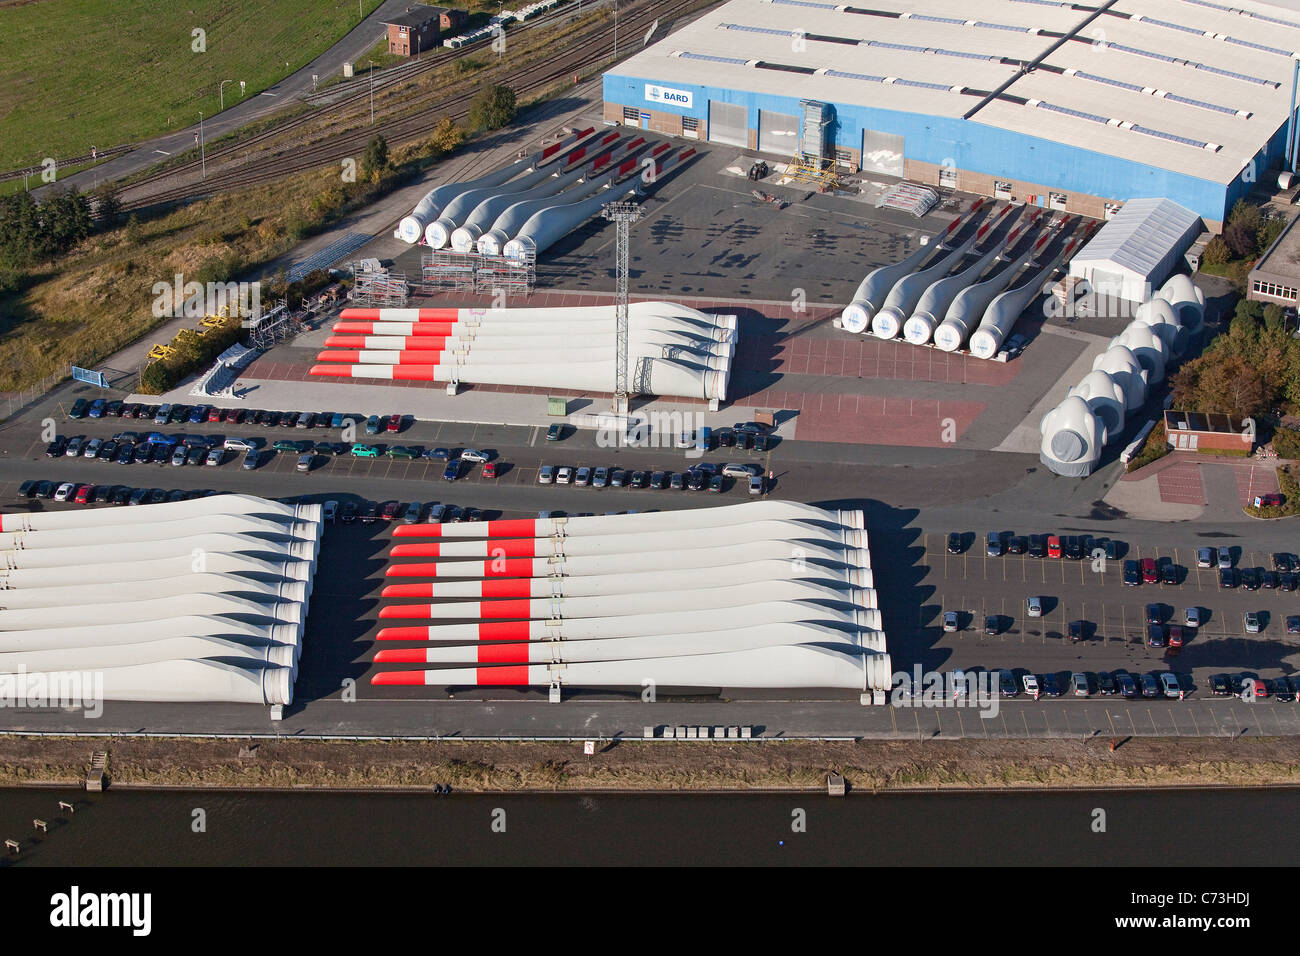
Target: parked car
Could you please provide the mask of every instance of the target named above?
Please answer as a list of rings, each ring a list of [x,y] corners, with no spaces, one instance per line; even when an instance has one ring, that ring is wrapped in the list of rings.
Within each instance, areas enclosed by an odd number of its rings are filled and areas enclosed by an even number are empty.
[[[986,541],[986,556],[999,557],[1003,556],[1003,546],[1002,537],[999,532],[989,532]]]
[[[448,461],[443,473],[443,479],[449,481],[454,481],[458,479],[460,474],[460,463],[459,459]]]
[[[666,473],[663,471],[653,471],[650,476],[649,481],[649,488],[659,490],[664,488],[666,480]]]
[[[1163,672],[1159,674],[1159,679],[1163,693],[1166,698],[1177,699],[1182,695],[1180,684],[1176,675],[1171,672]]]
[[[487,453],[483,451],[475,449],[464,449],[459,456],[463,461],[478,463],[488,462],[491,456]]]
[[[68,418],[74,420],[79,420],[85,418],[87,414],[89,406],[89,401],[84,398],[79,398],[75,400],[68,413]]]
[[[1048,673],[1041,676],[1041,682],[1044,694],[1049,697],[1059,697],[1063,694],[1058,682],[1057,682],[1055,674]]]
[[[1230,566],[1225,568],[1220,568],[1219,573],[1219,585],[1221,589],[1230,589],[1236,587],[1236,570]]]
[[[420,521],[423,513],[423,503],[416,501],[412,501],[407,507],[402,518],[403,523],[408,524],[416,523]]]
[[[542,465],[538,473],[537,480],[539,484],[553,484],[555,477],[555,470],[554,466],[548,465]]]
[[[66,452],[68,441],[65,436],[56,436],[47,446],[45,452],[45,456],[49,458],[62,457]]]
[[[339,502],[335,500],[326,500],[322,506],[322,520],[329,524],[334,524],[337,519],[339,508]]]
[[[1027,674],[1022,677],[1023,688],[1026,694],[1038,696],[1040,690],[1038,681],[1036,676],[1032,674]]]
[[[1202,547],[1197,550],[1197,567],[1205,569],[1213,567],[1215,562],[1214,549],[1207,547]]]
[[[1256,634],[1260,633],[1262,629],[1260,616],[1258,612],[1254,611],[1246,611],[1244,614],[1244,620],[1245,632],[1249,634]]]
[[[340,520],[344,523],[351,523],[355,521],[357,517],[359,508],[355,502],[349,501],[343,503],[340,509]]]
[[[947,551],[951,554],[959,554],[962,550],[962,537],[960,533],[954,532],[948,534],[947,543]]]
[[[412,460],[419,457],[419,449],[406,446],[390,446],[386,452],[386,456],[393,459]]]
[[[219,466],[223,463],[225,452],[223,448],[213,448],[207,452],[205,464],[209,466]]]
[[[1177,586],[1179,577],[1177,566],[1171,562],[1160,565],[1160,583],[1167,586]]]
[[[483,465],[481,472],[482,479],[494,479],[497,477],[496,466],[496,462],[488,462]]]
[[[255,470],[260,463],[261,459],[260,451],[252,449],[245,454],[242,464],[242,470]]]
[[[350,450],[351,456],[355,458],[364,458],[373,459],[378,457],[379,453],[376,446],[359,443],[354,443]]]
[[[761,475],[752,475],[749,479],[749,493],[756,495],[764,493],[765,478]],[[714,480],[719,481],[719,486],[718,490],[721,490],[720,484],[721,478],[717,475]]]
[[[1116,694],[1118,689],[1115,678],[1109,671],[1100,671],[1097,676],[1097,682],[1099,693],[1105,696],[1112,696]]]
[[[548,428],[545,437],[547,441],[558,441],[562,439],[564,435],[564,426],[558,423],[552,423]]]
[[[1227,674],[1213,674],[1210,679],[1211,692],[1213,696],[1230,696],[1232,692],[1230,683]]]
[[[1044,535],[1036,535],[1029,535],[1029,542],[1028,553],[1030,557],[1037,558],[1042,558],[1046,556],[1047,550],[1047,537]]]
[[[1042,617],[1043,611],[1043,603],[1041,597],[1031,596],[1026,599],[1026,616],[1032,618],[1038,618]]]
[[[400,432],[402,423],[402,414],[393,414],[387,419],[386,426],[386,431],[390,433],[396,433]]]
[[[445,461],[450,460],[451,456],[449,449],[438,447],[424,453],[423,457],[437,461]]]
[[[365,435],[372,436],[379,434],[382,429],[381,421],[378,415],[372,415],[366,420],[365,429]]]
[[[591,474],[591,468],[586,466],[582,466],[577,469],[573,484],[578,487],[585,487],[590,484]]]
[[[1014,535],[1008,539],[1007,551],[1009,554],[1020,555],[1025,554],[1028,544],[1026,536]]]
[[[1139,689],[1134,679],[1130,674],[1121,672],[1116,674],[1115,678],[1121,698],[1132,699],[1139,696]]]
[[[300,473],[309,473],[313,466],[315,459],[315,455],[310,452],[299,455],[294,469]]]
[[[1137,586],[1141,584],[1141,578],[1139,564],[1135,559],[1124,560],[1122,578],[1124,585],[1129,586]]]
[[[595,468],[591,476],[591,485],[595,488],[603,488],[608,485],[609,473],[607,467],[601,466]]]
[[[956,632],[958,629],[958,614],[954,611],[944,611],[942,621],[942,630],[945,632]]]
[[[1060,537],[1056,535],[1048,535],[1046,544],[1048,558],[1062,558],[1062,551]]]
[[[1141,695],[1145,698],[1155,698],[1160,696],[1160,686],[1156,677],[1152,674],[1142,674],[1140,679],[1141,687]]]
[[[1161,648],[1165,647],[1165,638],[1164,625],[1156,623],[1147,625],[1147,645],[1154,648]]]
[[[573,471],[571,467],[567,466],[561,466],[556,469],[555,476],[555,484],[560,485],[567,485],[571,483],[573,475]]]
[[[1185,609],[1184,616],[1184,622],[1186,626],[1194,628],[1199,628],[1202,623],[1201,609],[1197,606],[1193,606]]]
[[[54,493],[53,500],[57,502],[66,502],[75,492],[77,487],[75,483],[69,482],[64,482],[59,484]]]
[[[1220,546],[1218,549],[1217,559],[1219,569],[1228,569],[1233,567],[1231,552],[1230,548],[1226,546]]]
[[[1255,568],[1242,568],[1240,571],[1240,578],[1242,587],[1248,591],[1259,590],[1259,578]]]
[[[1014,698],[1020,693],[1020,688],[1016,681],[1013,671],[1003,669],[999,673],[999,695]]]
[[[1073,672],[1070,678],[1071,694],[1076,697],[1090,697],[1090,692],[1087,677],[1083,672]]]

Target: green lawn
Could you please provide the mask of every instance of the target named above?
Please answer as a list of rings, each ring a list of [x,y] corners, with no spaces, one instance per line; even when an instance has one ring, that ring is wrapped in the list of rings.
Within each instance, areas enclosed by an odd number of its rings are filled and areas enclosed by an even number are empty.
[[[44,156],[71,157],[88,153],[92,145],[103,148],[186,127],[218,111],[218,88],[223,79],[226,106],[240,101],[239,80],[246,82],[246,98],[268,88],[327,49],[358,23],[358,0],[187,0],[185,4],[153,0],[44,0],[4,9],[0,21],[0,171],[39,163]],[[206,52],[193,52],[195,28],[205,30]],[[379,6],[380,0],[360,0],[367,15]]]

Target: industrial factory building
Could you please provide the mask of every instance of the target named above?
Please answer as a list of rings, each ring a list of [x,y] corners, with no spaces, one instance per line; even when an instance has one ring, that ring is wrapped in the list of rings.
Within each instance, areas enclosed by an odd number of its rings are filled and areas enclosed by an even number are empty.
[[[731,0],[621,64],[604,76],[604,118],[608,122],[804,160],[836,162],[840,168],[1015,200],[1096,218],[1109,218],[1131,197],[1165,197],[1191,210],[1217,231],[1232,204],[1286,160],[1295,66],[1300,49],[1300,12],[1252,0],[1227,5],[1203,0],[1118,0],[1098,5],[1029,0],[883,0],[866,8],[812,0]]]

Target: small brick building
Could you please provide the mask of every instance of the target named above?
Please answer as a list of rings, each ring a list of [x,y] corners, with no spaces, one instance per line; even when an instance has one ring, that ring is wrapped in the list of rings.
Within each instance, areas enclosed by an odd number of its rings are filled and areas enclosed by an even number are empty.
[[[406,8],[404,13],[384,22],[388,29],[388,52],[393,55],[413,57],[440,46],[442,33],[457,31],[465,22],[468,14],[464,10],[444,8],[438,6],[414,5]]]
[[[1170,447],[1176,450],[1242,451],[1249,453],[1254,449],[1254,429],[1246,422],[1224,414],[1187,411],[1167,410],[1164,414],[1167,441]]]

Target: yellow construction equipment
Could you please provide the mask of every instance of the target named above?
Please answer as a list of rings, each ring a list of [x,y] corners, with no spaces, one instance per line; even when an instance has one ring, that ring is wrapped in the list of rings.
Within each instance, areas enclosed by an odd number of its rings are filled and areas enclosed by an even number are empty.
[[[147,357],[151,360],[160,360],[168,357],[176,351],[171,347],[166,345],[155,344],[149,352]]]

